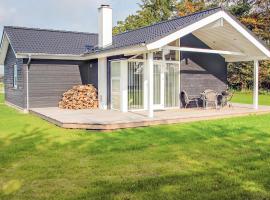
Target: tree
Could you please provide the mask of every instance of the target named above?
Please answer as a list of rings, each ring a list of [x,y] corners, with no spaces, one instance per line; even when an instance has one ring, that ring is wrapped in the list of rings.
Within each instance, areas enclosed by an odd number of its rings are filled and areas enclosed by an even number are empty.
[[[177,5],[177,12],[179,16],[183,16],[191,14],[195,12],[201,11],[201,10],[205,9],[206,6],[204,1],[197,1],[187,0],[184,0],[180,1]]]
[[[117,34],[123,32],[135,29],[156,23],[162,21],[170,19],[171,17],[175,15],[176,9],[176,0],[142,0],[142,2],[138,5],[140,5],[140,9],[136,14],[128,16],[124,21],[119,21],[116,26],[113,30],[113,34]]]

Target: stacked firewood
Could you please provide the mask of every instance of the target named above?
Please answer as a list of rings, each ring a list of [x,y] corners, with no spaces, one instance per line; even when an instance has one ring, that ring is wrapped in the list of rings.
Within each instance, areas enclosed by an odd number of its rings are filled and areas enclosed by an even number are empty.
[[[62,99],[59,103],[59,108],[66,109],[72,109],[76,110],[81,109],[93,109],[98,108],[98,97],[97,90],[93,85],[89,84],[90,85],[79,85],[75,86],[71,89],[64,93]]]

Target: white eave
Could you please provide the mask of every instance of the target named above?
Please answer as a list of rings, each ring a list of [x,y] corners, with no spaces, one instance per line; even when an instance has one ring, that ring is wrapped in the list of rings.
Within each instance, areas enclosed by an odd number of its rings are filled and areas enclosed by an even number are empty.
[[[4,65],[5,60],[8,49],[10,42],[10,41],[6,33],[4,31],[2,38],[0,50],[0,65]],[[16,55],[15,51],[14,51],[13,47],[11,47],[15,55]]]
[[[125,47],[114,49],[97,52],[95,52],[87,54],[84,55],[84,59],[88,60],[89,59],[93,59],[107,57],[121,55],[132,55],[146,52],[147,50],[145,44],[140,44],[138,45]]]
[[[38,53],[17,53],[16,56],[16,58],[28,58],[31,54],[31,58],[34,59],[50,59],[55,60],[53,59],[58,60],[83,60],[83,55],[64,54],[54,54]]]
[[[222,52],[228,51],[229,52],[239,52],[239,55],[223,55],[227,62],[250,61],[256,59],[262,60],[270,58],[270,53],[269,49],[262,44],[259,40],[231,16],[227,13],[222,10],[216,13],[204,18],[177,31],[171,34],[151,43],[146,45],[149,51],[156,49],[165,47],[168,44],[174,41],[191,33],[202,41],[212,49]]]

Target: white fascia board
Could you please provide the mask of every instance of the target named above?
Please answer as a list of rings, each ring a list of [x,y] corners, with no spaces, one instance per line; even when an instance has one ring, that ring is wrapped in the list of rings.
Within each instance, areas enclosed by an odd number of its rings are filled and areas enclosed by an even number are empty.
[[[226,13],[227,12],[222,11],[222,17],[229,23],[244,36],[252,43],[262,52],[269,58],[270,58],[270,51],[263,45],[251,34],[243,27],[230,16]]]
[[[11,50],[12,49],[15,56],[17,59],[16,54],[16,53],[13,47],[7,34],[5,32],[5,37],[6,37],[8,41],[10,46],[11,46]]]
[[[222,18],[222,11],[220,11],[203,19],[177,31],[173,33],[154,42],[147,45],[146,46],[148,50],[151,50],[160,48],[176,40],[205,26],[221,18]]]
[[[222,50],[205,49],[199,48],[183,47],[178,47],[166,46],[163,48],[161,49],[170,50],[176,50],[186,52],[191,52],[208,53],[213,54],[230,55],[234,55],[245,56],[245,54],[241,52],[237,52]]]
[[[238,57],[230,58],[226,58],[226,62],[245,62],[257,60],[269,60],[269,58],[265,56],[256,56],[252,57],[249,56],[245,57]]]
[[[17,53],[16,56],[16,58],[28,58],[30,54],[31,56],[31,58],[34,59],[55,59],[72,60],[84,60],[82,56],[83,55],[78,55],[62,54],[50,54],[34,53]]]
[[[94,59],[103,58],[111,56],[120,55],[130,55],[138,53],[142,53],[146,51],[147,50],[145,46],[140,46],[142,45],[135,47],[123,48],[116,50],[112,50],[104,52],[99,52],[88,54],[75,55],[71,54],[54,54],[34,53],[18,53],[16,54],[16,58],[28,58],[30,54],[31,56],[31,58],[34,59],[54,59],[71,60],[75,60],[82,61]]]
[[[132,55],[140,53],[146,52],[147,50],[146,46],[145,46],[140,45],[136,46],[125,48],[114,49],[102,52],[98,52],[84,55],[83,57],[85,60],[92,59],[102,58],[107,57],[119,55]]]
[[[9,45],[10,45],[15,55],[16,57],[16,54],[12,46],[11,46],[10,41],[6,33],[4,33],[1,43],[0,56],[0,65],[4,65],[4,63],[8,49]]]
[[[235,20],[225,12],[224,11],[220,11],[216,13],[205,18],[186,27],[167,36],[147,45],[146,45],[148,50],[152,50],[155,49],[160,48],[180,38],[197,30],[219,19],[223,19],[225,20],[244,36],[261,51],[265,55],[269,58],[270,58],[270,51],[263,45],[251,34]]]

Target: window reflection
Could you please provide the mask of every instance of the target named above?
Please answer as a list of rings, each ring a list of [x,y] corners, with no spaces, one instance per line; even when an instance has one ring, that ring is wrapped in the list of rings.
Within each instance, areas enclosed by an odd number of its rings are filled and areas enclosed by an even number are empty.
[[[170,61],[179,61],[179,52],[174,50],[166,50],[164,51],[165,59],[165,60]]]
[[[163,59],[162,56],[162,51],[157,51],[159,52],[154,52],[153,55],[153,59],[156,60],[162,60]]]

